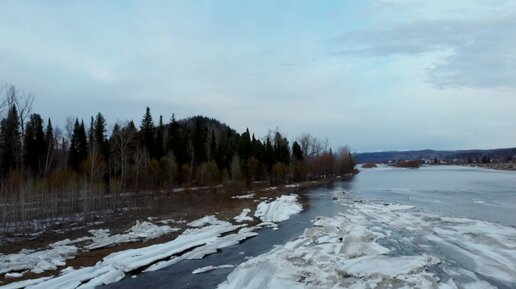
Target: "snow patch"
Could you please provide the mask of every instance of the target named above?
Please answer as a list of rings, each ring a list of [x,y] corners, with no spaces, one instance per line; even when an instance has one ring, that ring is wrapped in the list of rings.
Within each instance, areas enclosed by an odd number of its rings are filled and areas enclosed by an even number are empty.
[[[254,197],[255,193],[252,193],[243,195],[232,196],[233,199],[252,199]]]
[[[251,217],[247,215],[252,211],[250,209],[246,208],[241,212],[241,214],[235,217],[234,220],[237,222],[251,221],[255,220]]]

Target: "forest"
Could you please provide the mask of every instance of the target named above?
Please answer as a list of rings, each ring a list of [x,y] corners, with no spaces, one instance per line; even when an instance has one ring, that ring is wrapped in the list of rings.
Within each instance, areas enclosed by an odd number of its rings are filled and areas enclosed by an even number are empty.
[[[103,114],[99,112],[89,119],[69,118],[64,129],[54,126],[52,121],[32,111],[33,95],[20,92],[17,88],[7,84],[1,91],[0,156],[0,218],[3,232],[36,223],[39,227],[64,217],[88,215],[121,208],[119,202],[125,195],[149,192],[169,192],[177,188],[221,187],[245,190],[258,183],[277,185],[349,174],[354,172],[355,162],[347,147],[343,147],[334,152],[330,147],[327,140],[321,140],[305,132],[291,143],[278,129],[271,131],[265,136],[258,138],[248,130],[240,133],[218,120],[201,115],[177,120],[172,112],[167,120],[161,115],[155,119],[147,106],[139,122],[131,120],[108,125]]]

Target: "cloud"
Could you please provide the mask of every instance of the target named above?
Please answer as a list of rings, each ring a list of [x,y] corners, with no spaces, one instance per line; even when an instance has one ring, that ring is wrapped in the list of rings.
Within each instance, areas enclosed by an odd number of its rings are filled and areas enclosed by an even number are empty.
[[[439,87],[465,87],[488,88],[516,87],[516,27],[516,14],[500,18],[495,17],[468,19],[439,19],[414,21],[391,27],[348,32],[340,36],[336,41],[339,46],[337,54],[349,56],[376,57],[387,57],[397,55],[418,57],[422,54],[432,52],[444,52],[445,56],[440,58],[432,66],[427,68],[427,81]]]

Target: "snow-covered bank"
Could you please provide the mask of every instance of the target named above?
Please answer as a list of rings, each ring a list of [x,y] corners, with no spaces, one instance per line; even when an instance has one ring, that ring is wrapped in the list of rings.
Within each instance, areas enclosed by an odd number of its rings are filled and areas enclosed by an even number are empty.
[[[443,217],[438,215],[420,211],[411,206],[356,202],[336,194],[337,201],[343,206],[342,214],[333,218],[321,217],[314,221],[314,227],[306,229],[303,235],[296,239],[267,253],[249,260],[239,266],[227,277],[227,281],[219,285],[218,289],[239,288],[420,288],[460,289],[467,288],[495,288],[490,279],[509,288],[516,288],[516,229],[488,222],[461,218]]]
[[[112,246],[119,244],[147,240],[155,239],[171,232],[179,230],[179,228],[172,228],[169,226],[158,226],[148,222],[137,222],[134,226],[122,234],[110,235],[107,229],[92,230],[88,231],[93,235],[71,240],[67,239],[50,244],[46,249],[36,251],[34,250],[23,250],[16,254],[0,255],[0,274],[10,274],[6,276],[16,276],[20,277],[27,272],[38,273],[55,270],[59,267],[66,265],[66,260],[75,258],[80,251],[87,251]]]
[[[94,266],[79,269],[67,268],[61,271],[59,275],[51,278],[22,281],[9,284],[5,288],[68,288],[72,289],[79,288],[91,288],[103,284],[108,284],[119,281],[127,275],[143,271],[154,271],[177,263],[183,260],[192,259],[201,259],[207,255],[215,253],[223,248],[235,245],[258,234],[256,230],[263,228],[264,224],[278,226],[271,222],[267,222],[253,227],[248,227],[244,224],[236,225],[218,219],[212,215],[198,219],[187,224],[188,228],[174,240],[164,243],[136,249],[125,250],[108,255]],[[138,223],[124,234],[109,236],[108,231],[100,230],[92,232],[94,237],[63,242],[62,246],[71,246],[80,242],[89,241],[90,249],[99,248],[127,241],[149,237],[153,237],[176,230],[168,226],[158,226],[150,224]],[[283,204],[268,212],[275,216],[279,214],[276,210],[281,207],[289,212],[276,219],[287,220],[293,213],[292,207],[302,206],[296,201],[298,196],[284,196],[273,202]],[[244,220],[254,220],[249,215],[251,209],[244,209],[238,218]],[[217,267],[212,265],[195,271],[195,273],[200,273],[221,268],[228,268],[228,266]]]

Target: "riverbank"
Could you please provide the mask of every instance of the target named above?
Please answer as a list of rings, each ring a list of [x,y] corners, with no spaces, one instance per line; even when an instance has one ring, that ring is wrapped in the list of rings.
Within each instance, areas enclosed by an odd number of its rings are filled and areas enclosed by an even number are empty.
[[[19,236],[16,242],[12,241],[2,247],[2,254],[11,254],[34,251],[38,252],[44,250],[51,252],[64,249],[71,249],[65,246],[71,244],[79,250],[70,253],[54,264],[43,266],[46,270],[31,270],[32,268],[23,268],[8,272],[2,272],[4,278],[0,281],[0,285],[5,285],[10,283],[58,275],[63,268],[77,268],[93,266],[111,254],[131,249],[138,249],[169,242],[174,240],[189,228],[187,224],[206,216],[213,215],[217,220],[236,223],[235,217],[241,216],[247,226],[256,226],[260,220],[242,216],[245,209],[251,208],[253,212],[258,203],[276,198],[283,195],[329,184],[335,179],[323,179],[318,181],[313,181],[274,187],[263,187],[253,190],[232,192],[219,187],[208,190],[186,191],[177,191],[171,194],[153,193],[156,201],[152,207],[139,211],[130,211],[126,214],[101,223],[65,233],[67,231],[53,231],[33,235]],[[135,227],[143,223],[150,231],[133,233]],[[94,242],[103,243],[109,242],[107,246],[96,246]],[[306,205],[306,200],[300,197],[299,201],[302,205]],[[164,234],[154,234],[154,232],[163,230]],[[99,233],[102,238],[98,240]]]
[[[502,170],[507,171],[516,171],[516,164],[514,163],[488,163],[484,164],[481,163],[477,164],[470,164],[466,166],[472,167],[476,167],[488,169]]]

